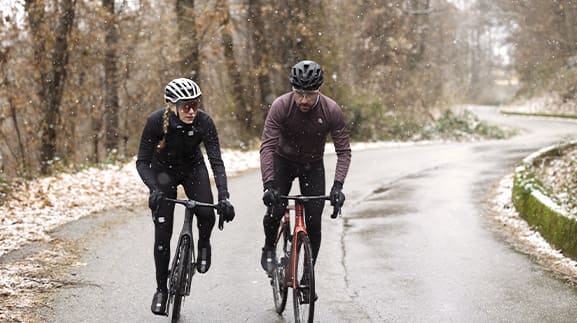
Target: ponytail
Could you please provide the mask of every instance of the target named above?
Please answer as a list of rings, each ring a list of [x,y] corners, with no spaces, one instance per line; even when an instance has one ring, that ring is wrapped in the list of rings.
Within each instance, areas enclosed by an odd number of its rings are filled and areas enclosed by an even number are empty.
[[[169,124],[170,104],[168,103],[167,102],[165,110],[163,114],[162,122],[163,132],[163,136],[161,140],[158,144],[157,147],[157,151],[160,151],[159,152],[166,147],[166,137],[168,130]]]

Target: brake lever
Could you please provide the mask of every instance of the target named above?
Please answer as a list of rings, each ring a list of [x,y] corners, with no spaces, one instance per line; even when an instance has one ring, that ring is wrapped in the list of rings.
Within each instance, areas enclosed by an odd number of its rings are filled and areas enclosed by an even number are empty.
[[[334,206],[333,213],[331,214],[331,218],[334,219],[336,219],[337,218],[340,213],[341,215],[341,208],[336,206]]]

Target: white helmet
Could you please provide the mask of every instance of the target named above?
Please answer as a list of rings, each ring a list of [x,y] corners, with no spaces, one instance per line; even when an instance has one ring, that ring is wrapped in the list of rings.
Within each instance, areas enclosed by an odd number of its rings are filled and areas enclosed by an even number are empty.
[[[171,81],[166,85],[165,90],[165,101],[175,103],[182,100],[190,100],[195,99],[201,96],[201,91],[199,86],[193,81],[187,78],[178,78]]]

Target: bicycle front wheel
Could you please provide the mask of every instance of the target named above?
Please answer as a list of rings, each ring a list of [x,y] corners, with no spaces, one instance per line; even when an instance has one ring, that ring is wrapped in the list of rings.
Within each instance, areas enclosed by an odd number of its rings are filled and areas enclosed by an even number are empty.
[[[189,269],[190,240],[185,236],[180,242],[177,248],[174,260],[173,261],[170,280],[170,290],[172,301],[172,317],[171,322],[174,323],[179,321],[180,314],[183,298],[186,293],[187,276]]]
[[[296,288],[293,289],[293,301],[295,320],[297,323],[304,322],[313,322],[314,314],[314,305],[316,298],[313,259],[311,246],[308,236],[303,232],[298,232],[297,246],[295,279],[297,280]]]
[[[272,284],[276,313],[281,314],[284,310],[286,305],[288,292],[288,287],[286,281],[286,266],[289,261],[290,249],[290,224],[286,223],[283,223],[279,231],[279,239],[277,239],[275,256],[276,254],[275,267],[272,274],[271,284]]]

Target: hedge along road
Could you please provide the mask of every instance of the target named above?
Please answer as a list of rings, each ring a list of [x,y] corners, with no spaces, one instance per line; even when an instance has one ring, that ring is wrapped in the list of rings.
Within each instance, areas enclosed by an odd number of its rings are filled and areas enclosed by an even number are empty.
[[[383,148],[353,152],[353,161],[345,187],[347,198],[342,218],[330,220],[327,209],[323,222],[323,241],[316,269],[318,295],[316,322],[485,322],[502,321],[513,322],[574,321],[577,317],[577,289],[538,265],[525,255],[515,251],[493,230],[486,214],[485,201],[493,185],[504,175],[512,172],[515,165],[532,152],[574,135],[576,121],[499,115],[493,107],[474,107],[474,112],[489,121],[522,129],[520,134],[508,140],[465,143],[445,143]],[[97,220],[89,218],[66,227],[59,234],[70,236],[81,231],[91,235],[82,242],[86,250],[82,261],[85,265],[71,269],[71,273],[81,284],[58,291],[46,314],[46,321],[65,322],[165,322],[167,318],[151,315],[149,308],[155,285],[152,254],[153,228],[146,209],[107,214]],[[259,264],[260,250],[263,242],[260,173],[253,171],[230,180],[231,198],[237,209],[237,218],[222,231],[213,232],[213,262],[209,273],[194,277],[191,295],[184,304],[181,322],[217,321],[230,322],[277,322],[292,321],[292,312],[289,306],[282,317],[274,312],[270,285]],[[327,178],[331,179],[334,171],[334,155],[326,157]],[[180,213],[175,223],[182,223]]]

